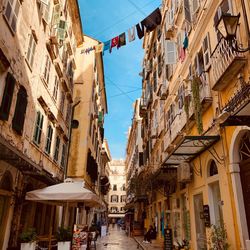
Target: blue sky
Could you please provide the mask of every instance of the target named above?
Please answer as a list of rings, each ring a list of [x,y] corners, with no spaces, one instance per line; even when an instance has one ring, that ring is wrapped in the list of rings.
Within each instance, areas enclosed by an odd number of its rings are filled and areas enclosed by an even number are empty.
[[[105,79],[108,103],[108,114],[105,118],[105,138],[107,138],[113,159],[121,158],[125,158],[125,153],[127,138],[127,132],[131,122],[133,111],[133,103],[141,94],[141,78],[139,75],[143,56],[142,41],[136,37],[136,40],[130,43],[129,42],[118,50],[115,47],[110,55],[109,51],[105,53],[104,58]],[[78,0],[83,24],[83,33],[104,42],[124,32],[142,20],[156,8],[160,6],[161,0]]]

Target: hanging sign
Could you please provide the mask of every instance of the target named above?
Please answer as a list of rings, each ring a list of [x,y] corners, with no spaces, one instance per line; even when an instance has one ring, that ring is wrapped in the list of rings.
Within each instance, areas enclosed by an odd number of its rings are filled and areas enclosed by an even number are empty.
[[[166,228],[165,230],[164,228],[164,250],[172,250],[173,248],[172,232],[172,229],[170,229]]]

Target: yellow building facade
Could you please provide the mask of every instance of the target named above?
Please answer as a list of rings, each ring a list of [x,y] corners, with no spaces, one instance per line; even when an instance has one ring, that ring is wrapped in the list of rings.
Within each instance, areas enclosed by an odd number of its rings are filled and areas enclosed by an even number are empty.
[[[164,236],[164,228],[171,228],[173,245],[177,247],[178,243],[191,249],[207,249],[211,244],[213,224],[223,231],[224,225],[227,233],[227,241],[232,249],[249,249],[249,212],[248,177],[249,111],[249,52],[240,52],[233,49],[229,42],[222,37],[218,25],[223,14],[236,15],[240,14],[240,19],[237,30],[237,42],[244,47],[249,47],[249,1],[235,1],[231,0],[215,1],[162,1],[162,24],[155,31],[145,34],[143,47],[145,51],[143,63],[143,89],[140,108],[140,114],[142,118],[144,161],[142,177],[147,188],[145,192],[148,199],[144,206],[146,217],[144,221],[144,226],[155,225],[157,232],[157,240],[163,244]]]

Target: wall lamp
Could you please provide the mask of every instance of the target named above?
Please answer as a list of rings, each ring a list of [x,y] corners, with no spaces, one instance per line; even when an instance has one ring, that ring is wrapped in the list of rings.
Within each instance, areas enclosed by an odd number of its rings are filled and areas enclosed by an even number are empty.
[[[232,15],[228,13],[223,13],[218,23],[217,28],[218,30],[224,38],[228,41],[230,46],[231,46],[234,51],[242,53],[246,52],[250,50],[250,44],[248,48],[242,48],[242,47],[238,45],[238,40],[237,42],[236,36],[237,28],[239,23],[240,13],[237,15]]]

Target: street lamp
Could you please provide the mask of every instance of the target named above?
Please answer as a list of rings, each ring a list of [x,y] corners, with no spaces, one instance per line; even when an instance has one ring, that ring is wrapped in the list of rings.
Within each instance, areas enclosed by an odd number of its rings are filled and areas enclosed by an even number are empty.
[[[246,52],[250,50],[250,46],[247,48],[242,48],[242,47],[238,45],[238,40],[237,42],[236,36],[237,28],[239,23],[240,13],[237,15],[232,15],[228,13],[223,13],[221,17],[217,26],[217,28],[223,37],[227,40],[234,51],[239,52]]]

